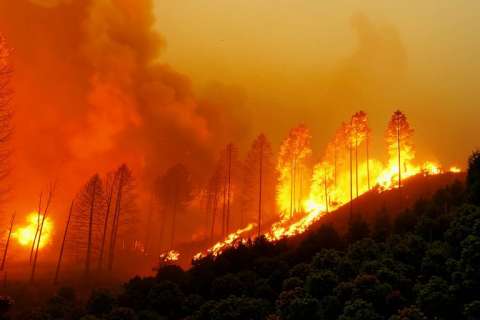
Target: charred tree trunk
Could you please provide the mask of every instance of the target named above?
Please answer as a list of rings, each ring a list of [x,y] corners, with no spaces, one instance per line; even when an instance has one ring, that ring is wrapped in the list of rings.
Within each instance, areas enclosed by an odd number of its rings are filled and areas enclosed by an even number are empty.
[[[359,191],[358,174],[358,133],[356,133],[355,140],[355,174],[356,192],[356,197],[357,199],[359,195]]]
[[[398,162],[398,187],[400,190],[401,186],[401,158],[400,139],[400,126],[397,122],[397,144]]]
[[[70,222],[73,210],[74,202],[72,200],[65,228],[61,246],[60,250],[59,257],[56,268],[54,279],[54,284],[58,283],[59,274],[63,257],[65,245],[66,240]]]
[[[94,214],[95,204],[97,188],[97,181],[95,181],[92,187],[92,199],[90,204],[89,217],[89,222],[88,237],[87,248],[85,264],[85,269],[84,271],[86,276],[88,277],[90,273],[90,272],[92,249],[93,226]]]
[[[214,237],[215,227],[217,208],[218,210],[218,190],[216,190],[214,196],[214,200],[212,212],[212,221],[210,238],[213,243]]]
[[[370,136],[369,138],[369,133],[367,130],[366,137],[366,158],[367,164],[366,162],[367,168],[367,185],[369,191],[371,189],[370,182],[370,171],[369,154],[369,144]]]
[[[123,175],[125,174],[121,170],[119,180],[117,196],[116,197],[116,202],[114,214],[114,219],[112,225],[110,244],[109,253],[108,270],[112,272],[115,253],[116,242],[117,238],[121,209],[122,193],[123,189],[124,179]]]
[[[35,247],[40,226],[41,219],[42,201],[43,192],[41,192],[39,197],[39,201],[37,215],[37,221],[36,230],[34,236],[30,253],[30,257],[29,261],[31,265],[32,262],[33,256],[34,255]]]
[[[177,200],[178,202],[177,195],[178,191],[178,187],[176,184],[175,188],[173,201],[172,212],[172,226],[170,246],[170,250],[173,250],[174,245],[176,224],[177,204]]]
[[[229,233],[230,221],[230,208],[231,188],[231,178],[232,158],[232,147],[230,144],[228,147],[228,182],[227,197],[227,201],[226,222],[226,235],[230,234]]]
[[[259,193],[258,214],[258,232],[257,236],[259,237],[261,234],[262,212],[262,191],[263,185],[262,187],[263,173],[263,156],[264,158],[263,151],[264,147],[264,143],[263,141],[261,142],[260,151],[259,174]]]
[[[44,225],[48,212],[48,211],[55,188],[55,185],[51,186],[50,187],[47,201],[41,222],[38,234],[35,251],[33,259],[33,261],[30,279],[30,284],[33,284],[34,282],[38,257],[39,249]]]
[[[10,240],[14,224],[15,216],[17,214],[13,213],[11,220],[9,231],[8,235],[4,252],[0,268],[0,271],[3,271],[5,267],[6,260],[9,247]]]
[[[108,194],[105,218],[103,229],[102,240],[101,239],[100,251],[99,255],[98,266],[97,265],[98,270],[101,270],[103,266],[103,262],[105,249],[106,238],[108,227],[109,217],[110,219],[111,204],[113,200],[114,184],[113,182],[112,185],[110,189]]]

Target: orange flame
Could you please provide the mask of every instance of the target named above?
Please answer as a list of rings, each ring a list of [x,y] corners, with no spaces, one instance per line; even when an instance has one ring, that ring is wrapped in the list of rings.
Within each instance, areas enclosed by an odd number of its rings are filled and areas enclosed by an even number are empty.
[[[410,140],[413,133],[404,114],[396,110],[389,123],[387,130],[387,141],[389,157],[387,165],[378,160],[371,158],[368,153],[369,133],[366,114],[362,112],[356,113],[349,124],[343,124],[336,133],[333,141],[328,145],[324,159],[313,167],[311,175],[311,185],[307,188],[300,184],[305,182],[305,177],[299,178],[297,169],[304,173],[308,171],[306,159],[311,152],[309,130],[302,126],[292,129],[280,148],[277,166],[279,177],[277,188],[277,206],[281,213],[280,218],[264,236],[272,241],[302,233],[312,224],[326,214],[346,204],[352,199],[369,191],[381,192],[401,186],[401,181],[418,174],[437,175],[444,172],[440,164],[433,161],[426,161],[421,166],[414,163],[415,155],[414,147]],[[246,241],[240,237],[253,228],[252,224],[231,234],[223,241],[217,243],[207,251],[215,256],[238,241]],[[448,171],[456,173],[462,171],[457,167],[451,167]],[[205,253],[198,253],[193,259],[203,258]],[[365,153],[359,148],[365,146]]]
[[[12,238],[16,239],[19,244],[24,247],[31,247],[33,243],[34,239],[38,242],[38,234],[37,230],[39,229],[41,223],[42,217],[39,218],[38,212],[32,212],[26,217],[27,224],[23,226],[16,228],[12,234]],[[41,249],[48,245],[51,241],[51,238],[53,230],[53,224],[50,218],[46,217],[44,223],[43,228],[40,240],[39,247]]]

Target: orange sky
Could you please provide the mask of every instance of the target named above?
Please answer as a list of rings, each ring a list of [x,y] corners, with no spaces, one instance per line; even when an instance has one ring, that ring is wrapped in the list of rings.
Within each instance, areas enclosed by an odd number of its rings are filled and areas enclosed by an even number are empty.
[[[242,115],[247,114],[252,134],[263,129],[278,142],[289,127],[300,121],[306,122],[312,129],[317,150],[322,148],[333,133],[336,126],[358,109],[367,110],[377,139],[377,152],[384,152],[383,133],[388,118],[395,107],[405,111],[416,131],[415,137],[419,157],[436,158],[447,165],[455,163],[463,165],[466,157],[473,148],[480,147],[477,124],[480,114],[478,90],[480,81],[480,57],[479,22],[480,2],[473,0],[450,1],[446,0],[406,1],[362,0],[324,1],[267,0],[259,1],[228,0],[186,0],[182,1],[156,1],[157,27],[166,38],[167,46],[161,59],[169,62],[178,70],[190,76],[199,95],[216,87],[211,84],[219,82],[242,93],[245,98]]]

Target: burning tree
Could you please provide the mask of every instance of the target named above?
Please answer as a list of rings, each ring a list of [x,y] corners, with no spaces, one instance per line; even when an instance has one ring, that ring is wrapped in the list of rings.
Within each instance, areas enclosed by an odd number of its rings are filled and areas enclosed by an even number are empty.
[[[0,181],[5,181],[10,171],[10,166],[9,162],[11,151],[9,147],[9,143],[12,131],[12,112],[10,108],[11,92],[9,88],[9,84],[11,79],[12,69],[11,71],[10,58],[11,51],[7,46],[5,38],[0,33]],[[0,195],[4,195],[8,191],[8,187],[2,187],[0,190]]]
[[[305,180],[306,162],[311,153],[310,140],[311,142],[311,136],[308,128],[303,125],[299,125],[291,130],[288,136],[281,145],[276,168],[278,172],[277,201],[280,210],[283,217],[287,217],[288,211],[291,219],[297,210],[301,210],[304,189],[303,182]]]
[[[398,175],[398,187],[401,188],[402,171],[407,172],[415,155],[414,154],[413,144],[411,142],[411,138],[413,134],[413,130],[410,125],[405,114],[398,110],[395,111],[390,120],[386,132],[386,140],[388,145],[389,159],[389,163],[390,167],[395,168],[395,171]]]
[[[190,173],[184,165],[180,164],[177,164],[167,170],[160,180],[158,186],[158,191],[165,209],[165,212],[168,212],[171,218],[171,226],[170,249],[172,249],[174,245],[176,229],[176,223],[178,211],[184,209],[186,205],[193,197],[193,191]]]
[[[135,213],[137,212],[134,177],[129,167],[125,163],[116,170],[113,180],[114,182],[112,201],[112,206],[114,203],[112,220],[110,228],[110,236],[108,262],[108,269],[110,272],[113,268],[114,259],[116,254],[116,246],[119,236],[122,235],[126,238],[130,238],[124,240],[132,240],[131,238],[134,232],[136,221]]]
[[[271,213],[275,211],[275,175],[273,163],[273,155],[270,143],[264,134],[260,134],[254,141],[247,155],[244,166],[243,175],[243,183],[241,195],[242,208],[241,209],[241,227],[244,227],[245,222],[244,215],[247,213],[257,213],[257,219],[258,235],[262,234],[261,233],[263,212],[265,208]]]
[[[358,165],[358,149],[361,144],[367,140],[369,130],[367,120],[367,116],[365,112],[359,111],[352,116],[350,129],[349,131],[350,139],[350,143],[351,147],[355,154],[355,183],[356,197],[360,196],[359,195],[359,188]],[[367,164],[368,162],[368,155],[367,157]],[[368,143],[367,146],[368,149]]]
[[[215,229],[217,217],[217,212],[219,207],[220,199],[222,191],[222,186],[224,179],[222,178],[224,170],[223,169],[223,162],[219,161],[213,173],[208,182],[206,190],[206,203],[207,223],[210,216],[211,216],[210,229],[210,240],[213,241],[215,233]],[[207,226],[208,229],[208,223]]]
[[[84,265],[84,273],[87,278],[90,275],[93,258],[97,257],[100,250],[101,239],[105,208],[105,195],[102,180],[98,174],[94,174],[84,186],[78,195],[74,210],[72,214],[72,226],[73,232],[71,236],[75,250],[80,250],[79,255],[85,257],[82,258]]]

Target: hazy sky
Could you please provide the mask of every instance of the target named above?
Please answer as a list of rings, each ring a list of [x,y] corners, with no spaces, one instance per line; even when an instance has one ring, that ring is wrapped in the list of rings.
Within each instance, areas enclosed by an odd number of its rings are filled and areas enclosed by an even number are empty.
[[[416,130],[415,141],[419,148],[419,157],[436,157],[445,164],[462,163],[469,152],[480,145],[478,122],[480,118],[479,90],[480,86],[480,21],[478,17],[480,2],[475,0],[427,0],[421,1],[349,0],[329,1],[307,0],[197,0],[163,1],[157,0],[156,11],[159,29],[168,44],[161,59],[190,76],[198,94],[215,91],[219,87],[241,93],[244,98],[244,110],[238,112],[240,119],[250,125],[249,136],[263,129],[277,143],[289,128],[302,121],[312,128],[316,149],[321,149],[333,133],[336,126],[358,109],[367,110],[376,138],[376,147],[379,153],[383,147],[383,131],[391,112],[398,108],[405,111]]]

